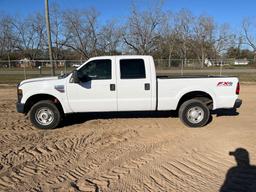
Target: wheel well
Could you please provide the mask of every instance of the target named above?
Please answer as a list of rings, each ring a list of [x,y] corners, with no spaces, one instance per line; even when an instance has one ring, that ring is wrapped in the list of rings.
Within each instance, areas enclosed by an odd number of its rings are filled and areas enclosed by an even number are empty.
[[[38,95],[34,95],[28,98],[28,100],[26,101],[24,109],[25,113],[28,113],[34,104],[35,104],[40,101],[45,100],[49,100],[53,102],[57,107],[61,113],[65,113],[64,112],[63,108],[59,100],[55,97],[51,95],[47,94],[36,94]]]
[[[187,101],[191,99],[196,99],[200,100],[206,104],[209,109],[212,109],[213,107],[213,100],[211,96],[207,93],[202,91],[192,91],[194,92],[185,93],[187,94],[183,95],[179,101],[177,108],[178,111],[180,107],[185,101]]]

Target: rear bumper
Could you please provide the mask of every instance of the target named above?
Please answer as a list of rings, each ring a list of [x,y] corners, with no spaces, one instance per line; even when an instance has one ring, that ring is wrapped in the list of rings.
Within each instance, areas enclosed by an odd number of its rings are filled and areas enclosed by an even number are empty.
[[[233,108],[240,108],[240,107],[242,104],[242,100],[240,99],[236,99],[235,103]]]
[[[18,102],[16,104],[16,109],[18,113],[24,113],[24,106],[26,105]]]

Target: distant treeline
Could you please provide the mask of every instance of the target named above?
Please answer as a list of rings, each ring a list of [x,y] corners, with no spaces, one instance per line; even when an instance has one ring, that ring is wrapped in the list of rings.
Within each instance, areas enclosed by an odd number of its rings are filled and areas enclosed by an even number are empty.
[[[255,25],[251,24],[250,19],[245,19],[241,26],[241,31],[236,33],[232,29],[227,23],[221,24],[216,23],[213,17],[207,15],[195,16],[188,10],[183,9],[175,13],[163,10],[161,3],[152,8],[141,10],[137,9],[136,5],[131,6],[128,18],[113,18],[113,20],[103,23],[99,21],[100,14],[95,8],[77,10],[73,9],[61,10],[57,4],[51,4],[50,9],[50,17],[53,51],[53,55],[54,59],[86,59],[93,56],[102,55],[125,54],[149,54],[159,59],[192,59],[197,59],[203,62],[206,58],[211,59],[218,59],[222,57],[231,58],[240,58],[255,59],[256,45]],[[48,59],[47,46],[47,39],[44,14],[39,12],[26,18],[18,18],[8,15],[0,15],[0,60],[19,59],[27,58],[32,59]]]

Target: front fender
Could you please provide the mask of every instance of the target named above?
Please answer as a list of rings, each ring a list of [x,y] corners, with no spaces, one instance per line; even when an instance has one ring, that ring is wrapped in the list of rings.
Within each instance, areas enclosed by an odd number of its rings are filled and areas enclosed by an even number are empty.
[[[44,94],[42,95],[47,95],[55,97],[60,103],[63,109],[64,113],[69,113],[71,110],[69,106],[67,101],[66,92],[60,92],[55,89],[54,90],[54,86],[50,87],[45,87],[37,89],[33,88],[29,88],[29,86],[25,87],[27,88],[23,87],[19,87],[23,90],[23,95],[21,100],[20,103],[25,104],[29,99],[30,98],[37,95]]]

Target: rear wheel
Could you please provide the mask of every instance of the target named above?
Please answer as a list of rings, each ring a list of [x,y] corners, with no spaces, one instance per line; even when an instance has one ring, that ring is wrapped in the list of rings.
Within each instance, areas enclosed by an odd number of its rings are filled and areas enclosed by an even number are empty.
[[[30,119],[33,125],[38,128],[43,129],[50,129],[55,128],[59,125],[61,118],[60,112],[56,106],[55,104],[48,100],[43,100],[45,101],[41,101],[32,106],[31,110],[30,111]]]
[[[207,124],[209,120],[210,116],[210,112],[208,107],[201,101],[196,99],[192,99],[187,101],[182,104],[179,110],[179,117],[184,124],[189,127],[201,127]]]

